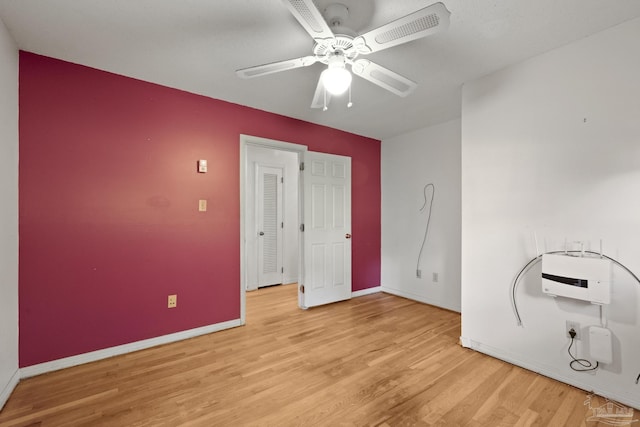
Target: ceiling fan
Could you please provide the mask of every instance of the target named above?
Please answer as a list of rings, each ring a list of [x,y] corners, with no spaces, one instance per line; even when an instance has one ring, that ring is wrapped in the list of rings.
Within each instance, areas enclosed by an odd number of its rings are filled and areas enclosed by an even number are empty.
[[[450,13],[442,3],[433,4],[361,35],[343,26],[349,12],[346,6],[338,3],[329,5],[324,9],[326,21],[312,0],[283,0],[289,10],[311,36],[315,42],[312,55],[237,70],[236,74],[242,78],[251,78],[291,69],[309,66],[319,62],[327,65],[318,81],[311,108],[322,108],[326,111],[331,95],[340,95],[350,89],[352,75],[347,68],[349,64],[353,73],[397,95],[404,97],[411,93],[417,86],[415,82],[369,60],[359,57],[433,34],[448,27]],[[350,96],[348,106],[352,105]]]

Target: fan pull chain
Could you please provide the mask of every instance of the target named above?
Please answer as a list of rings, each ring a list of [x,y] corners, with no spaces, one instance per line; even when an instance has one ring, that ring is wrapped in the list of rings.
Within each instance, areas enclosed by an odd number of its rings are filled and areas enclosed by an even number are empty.
[[[327,111],[328,107],[327,106],[327,92],[325,87],[324,89],[324,102],[323,111]]]
[[[352,95],[351,83],[349,86],[349,100],[346,107],[351,108],[353,105],[351,97]]]

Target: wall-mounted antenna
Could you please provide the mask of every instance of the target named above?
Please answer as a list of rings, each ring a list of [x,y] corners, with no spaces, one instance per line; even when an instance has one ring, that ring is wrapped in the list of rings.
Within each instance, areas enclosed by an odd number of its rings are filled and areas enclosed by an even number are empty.
[[[602,240],[601,238],[599,242],[600,244],[600,257],[602,260],[603,256],[603,245]]]

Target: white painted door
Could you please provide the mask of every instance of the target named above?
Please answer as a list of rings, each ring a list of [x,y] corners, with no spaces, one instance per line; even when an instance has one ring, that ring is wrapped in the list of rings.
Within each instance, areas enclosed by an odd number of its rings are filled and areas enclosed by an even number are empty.
[[[303,282],[299,292],[300,305],[304,308],[345,300],[351,298],[351,157],[312,152],[306,152],[304,156],[304,169],[303,173],[304,197],[303,205],[304,215],[304,265]]]
[[[283,173],[282,168],[276,168],[261,165],[257,165],[257,198],[256,205],[258,264],[258,287],[273,285],[282,283],[283,273],[282,249],[283,235],[283,224],[282,181]]]

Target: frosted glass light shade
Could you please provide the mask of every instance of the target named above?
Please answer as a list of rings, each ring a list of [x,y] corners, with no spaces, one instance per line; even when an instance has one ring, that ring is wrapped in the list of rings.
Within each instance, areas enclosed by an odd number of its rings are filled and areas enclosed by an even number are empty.
[[[349,87],[352,80],[352,75],[344,66],[340,67],[330,66],[329,68],[323,71],[321,76],[323,84],[327,91],[333,95],[342,95]]]

